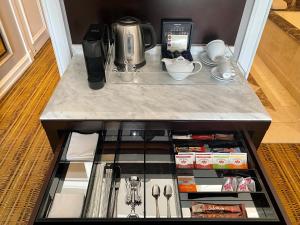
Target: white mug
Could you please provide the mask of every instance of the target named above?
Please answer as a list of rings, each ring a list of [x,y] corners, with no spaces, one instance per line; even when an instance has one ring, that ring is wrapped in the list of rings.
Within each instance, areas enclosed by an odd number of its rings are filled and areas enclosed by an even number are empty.
[[[217,57],[224,57],[226,48],[225,44],[223,40],[213,40],[207,44],[207,53],[210,59],[215,62]]]

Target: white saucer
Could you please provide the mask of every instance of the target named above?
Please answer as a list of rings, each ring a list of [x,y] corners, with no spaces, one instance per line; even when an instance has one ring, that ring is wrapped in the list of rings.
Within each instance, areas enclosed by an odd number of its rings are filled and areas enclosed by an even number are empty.
[[[211,69],[211,76],[217,80],[222,81],[233,81],[234,79],[234,77],[232,77],[228,79],[224,79],[223,77],[218,70],[217,67],[215,67]]]
[[[202,61],[205,65],[212,66],[216,66],[217,64],[217,63],[211,60],[208,56],[206,51],[204,51],[200,53],[200,57],[201,63]]]

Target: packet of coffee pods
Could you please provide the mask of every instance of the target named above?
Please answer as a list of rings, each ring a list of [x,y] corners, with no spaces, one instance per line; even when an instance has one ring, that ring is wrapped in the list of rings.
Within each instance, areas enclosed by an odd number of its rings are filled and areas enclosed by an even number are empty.
[[[239,147],[235,147],[231,148],[213,148],[212,147],[211,152],[224,153],[240,153],[241,151]]]
[[[195,168],[194,167],[195,158],[195,154],[193,153],[178,153],[175,157],[176,164],[176,168],[191,169]]]
[[[213,169],[228,169],[229,159],[229,154],[227,153],[214,153],[213,156]]]
[[[224,177],[224,183],[222,187],[222,192],[236,192],[237,188],[237,184],[238,182],[236,177]]]
[[[230,153],[229,158],[229,169],[248,169],[247,158],[247,153]]]
[[[213,167],[213,160],[212,156],[213,157],[212,153],[196,153],[195,158],[195,168],[198,169],[212,169]]]
[[[190,192],[197,192],[197,189],[195,181],[194,176],[178,176],[177,178],[178,182],[178,186],[179,192],[185,192],[183,193]]]
[[[215,134],[215,140],[220,140],[233,141],[234,139],[234,134]]]

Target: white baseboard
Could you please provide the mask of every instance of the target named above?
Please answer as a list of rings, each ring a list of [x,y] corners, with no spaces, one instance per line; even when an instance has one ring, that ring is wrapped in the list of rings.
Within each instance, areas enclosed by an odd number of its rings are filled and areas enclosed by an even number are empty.
[[[12,86],[23,74],[26,70],[31,64],[32,62],[31,58],[27,53],[3,78],[3,79],[0,80],[0,98],[2,98],[9,90]]]

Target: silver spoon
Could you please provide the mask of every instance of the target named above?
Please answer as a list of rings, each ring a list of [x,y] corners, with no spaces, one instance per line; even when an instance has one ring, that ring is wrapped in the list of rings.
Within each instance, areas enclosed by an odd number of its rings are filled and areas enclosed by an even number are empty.
[[[160,218],[159,208],[158,203],[158,199],[160,196],[160,188],[156,183],[154,186],[153,184],[152,191],[152,195],[155,199],[156,205],[156,218]]]
[[[172,194],[172,189],[171,185],[165,185],[164,190],[164,195],[167,199],[167,218],[171,218],[171,214],[170,207],[169,199],[171,198]]]

